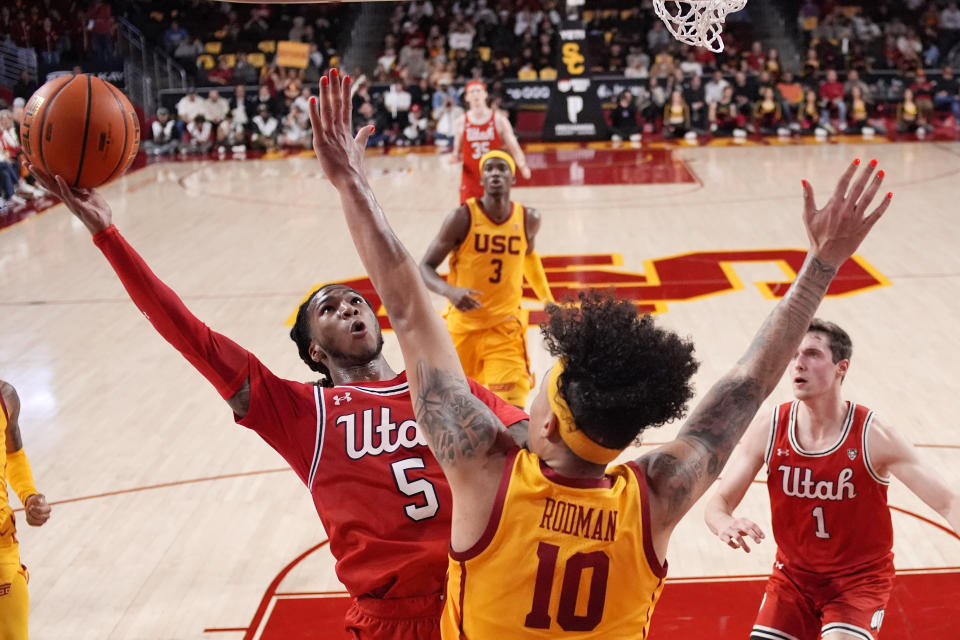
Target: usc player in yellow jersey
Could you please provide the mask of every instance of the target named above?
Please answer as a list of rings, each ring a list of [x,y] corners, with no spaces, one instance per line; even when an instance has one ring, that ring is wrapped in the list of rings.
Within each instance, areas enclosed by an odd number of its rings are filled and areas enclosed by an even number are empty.
[[[526,348],[526,316],[521,306],[524,275],[540,299],[549,302],[553,301],[540,259],[534,250],[534,242],[542,219],[537,211],[510,200],[510,191],[515,179],[516,166],[512,157],[504,151],[494,150],[483,155],[478,162],[483,196],[469,199],[447,217],[419,265],[428,288],[449,300],[446,322],[465,373],[513,405],[524,408],[532,384]],[[435,270],[450,254],[450,276],[445,281]]]
[[[0,446],[0,479],[3,485],[0,494],[0,640],[25,640],[28,636],[28,621],[29,601],[27,589],[28,574],[20,559],[13,512],[8,502],[7,483],[12,487],[25,507],[25,519],[31,526],[40,526],[49,519],[51,510],[43,494],[39,493],[35,487],[29,463],[23,449],[18,423],[20,407],[19,398],[13,386],[0,379],[0,435],[4,446]]]
[[[858,160],[846,168],[827,206],[817,211],[811,186],[804,181],[804,221],[810,242],[809,254],[789,291],[770,314],[739,361],[706,393],[674,440],[626,464],[607,466],[643,431],[681,416],[692,393],[691,377],[697,368],[691,343],[638,314],[634,304],[601,294],[581,295],[579,306],[551,306],[544,332],[548,349],[557,359],[532,404],[527,448],[517,448],[490,410],[474,399],[446,327],[435,312],[417,265],[391,229],[365,176],[363,152],[372,127],[362,127],[353,140],[348,85],[334,75],[320,84],[320,109],[311,105],[315,150],[325,174],[339,192],[347,225],[365,267],[388,312],[406,362],[417,424],[449,480],[453,501],[447,594],[441,627],[444,638],[645,638],[665,571],[668,541],[675,526],[715,479],[764,398],[774,389],[834,276],[890,204],[892,193],[871,211],[867,210],[883,181],[870,165],[857,175]]]

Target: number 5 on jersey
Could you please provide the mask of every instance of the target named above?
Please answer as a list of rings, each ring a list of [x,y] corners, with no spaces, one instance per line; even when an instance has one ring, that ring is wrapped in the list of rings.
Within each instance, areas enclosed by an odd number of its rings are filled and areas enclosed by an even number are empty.
[[[435,488],[429,480],[422,478],[410,480],[406,471],[413,469],[424,469],[425,465],[423,459],[419,457],[413,457],[393,462],[391,467],[398,490],[405,495],[412,496],[422,495],[421,500],[405,505],[404,510],[406,514],[411,520],[418,521],[434,517],[438,511],[439,504]]]

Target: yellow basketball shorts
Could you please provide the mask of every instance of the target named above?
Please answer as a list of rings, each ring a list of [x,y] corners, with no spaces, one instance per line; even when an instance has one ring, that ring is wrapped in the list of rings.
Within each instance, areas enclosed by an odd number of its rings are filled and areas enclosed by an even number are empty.
[[[490,328],[465,332],[450,332],[465,373],[507,402],[518,407],[524,407],[532,385],[525,335],[526,326],[519,318],[511,317],[506,321]]]
[[[19,550],[17,544],[0,546],[0,640],[25,640],[28,636],[28,623],[29,601],[27,584],[29,579],[27,570],[19,561]]]

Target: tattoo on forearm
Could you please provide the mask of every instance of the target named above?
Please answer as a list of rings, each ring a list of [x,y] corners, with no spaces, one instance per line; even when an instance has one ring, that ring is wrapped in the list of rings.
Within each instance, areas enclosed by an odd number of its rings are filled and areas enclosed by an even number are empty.
[[[436,458],[443,465],[453,463],[458,459],[467,459],[487,456],[498,444],[498,435],[502,427],[490,409],[473,395],[465,379],[443,370],[429,367],[422,359],[416,366],[417,394],[414,407],[418,423],[428,440]]]
[[[648,460],[648,471],[659,485],[659,492],[667,501],[667,508],[673,513],[682,515],[718,475],[764,399],[773,389],[810,322],[836,272],[836,268],[814,257],[809,257],[790,290],[765,321],[740,361],[741,371],[736,375],[729,374],[713,386],[691,415],[677,439],[689,449],[680,456],[665,452],[654,453]]]

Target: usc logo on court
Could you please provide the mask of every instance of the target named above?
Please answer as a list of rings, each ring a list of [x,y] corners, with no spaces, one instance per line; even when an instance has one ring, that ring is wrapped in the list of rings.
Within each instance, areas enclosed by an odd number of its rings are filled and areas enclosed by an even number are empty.
[[[746,288],[733,267],[739,263],[766,263],[778,266],[784,274],[783,280],[754,283],[765,298],[779,299],[786,293],[803,263],[807,251],[794,249],[767,250],[692,252],[644,261],[644,271],[639,273],[623,270],[621,254],[599,254],[542,256],[542,262],[555,300],[575,299],[580,292],[594,289],[611,290],[620,298],[632,301],[640,311],[654,314],[668,312],[668,303],[687,302]],[[860,256],[855,255],[842,265],[827,292],[827,296],[847,296],[890,285],[890,281]],[[390,325],[381,301],[368,277],[338,281],[360,292],[377,311],[381,328],[389,329]],[[529,324],[536,325],[547,319],[543,309],[530,309]],[[525,284],[523,293],[524,299],[537,300],[531,288]],[[296,308],[287,321],[287,326],[292,326],[296,316]]]

